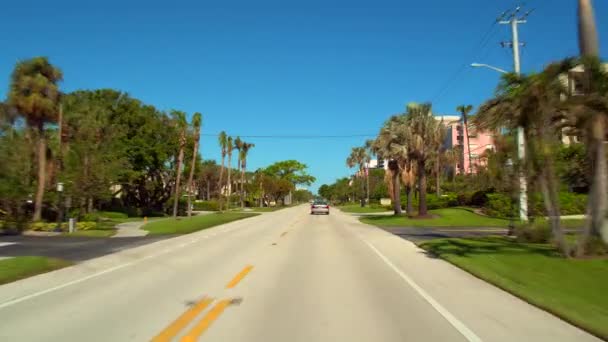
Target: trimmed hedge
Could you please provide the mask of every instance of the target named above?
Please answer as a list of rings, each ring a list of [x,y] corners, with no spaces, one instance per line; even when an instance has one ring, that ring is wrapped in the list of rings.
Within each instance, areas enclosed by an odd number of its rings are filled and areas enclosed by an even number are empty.
[[[212,201],[195,201],[193,204],[193,210],[200,211],[219,211],[219,202],[214,200],[210,200]]]
[[[507,195],[499,193],[487,194],[488,200],[483,209],[486,214],[490,216],[506,218],[517,216],[516,203]],[[580,215],[585,214],[588,198],[587,194],[581,194],[566,192],[560,192],[559,197],[560,215]],[[547,215],[542,197],[539,193],[530,194],[529,201],[529,211],[545,216]]]
[[[29,225],[29,229],[36,231],[54,231],[57,226],[57,222],[34,222]],[[76,222],[76,226],[75,226],[77,230],[92,230],[97,228],[97,222],[84,221],[80,222]],[[69,226],[67,222],[63,222],[61,225],[61,229],[64,231],[67,231]]]

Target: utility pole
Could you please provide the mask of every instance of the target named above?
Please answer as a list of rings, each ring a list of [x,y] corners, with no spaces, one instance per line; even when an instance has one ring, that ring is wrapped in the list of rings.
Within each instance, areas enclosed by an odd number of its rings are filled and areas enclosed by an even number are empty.
[[[527,17],[531,14],[532,10],[531,10],[520,16],[521,8],[519,5],[510,13],[506,12],[502,14],[498,21],[501,24],[506,25],[510,25],[512,30],[512,42],[502,42],[502,47],[511,47],[513,51],[514,71],[518,76],[521,74],[520,53],[520,46],[523,45],[519,40],[518,25],[527,23]],[[528,221],[527,181],[526,176],[521,167],[520,166],[519,175],[519,212],[520,220],[524,221]],[[525,135],[524,128],[520,126],[517,129],[518,158],[522,163],[525,159]]]

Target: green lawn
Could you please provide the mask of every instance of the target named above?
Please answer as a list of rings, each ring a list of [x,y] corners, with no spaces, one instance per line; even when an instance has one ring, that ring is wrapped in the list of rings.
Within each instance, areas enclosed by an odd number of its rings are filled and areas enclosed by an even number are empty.
[[[240,208],[229,210],[232,212],[272,212],[286,208],[288,208],[288,206],[278,206],[274,207],[257,207],[245,208],[249,210],[244,210]]]
[[[198,216],[194,216],[190,219],[186,218],[181,218],[177,220],[171,219],[173,218],[151,222],[143,226],[142,229],[149,231],[151,235],[172,234],[186,234],[226,223],[259,215],[255,213],[245,213],[225,212],[223,213],[216,213]]]
[[[608,339],[608,297],[605,290],[608,283],[608,259],[579,260],[565,259],[559,256],[553,247],[548,245],[515,243],[505,238],[493,238],[467,239],[439,239],[421,243],[422,248],[485,280],[518,296],[529,302],[546,310],[604,339]]]
[[[360,204],[349,204],[347,205],[343,205],[336,207],[339,209],[345,212],[350,213],[374,213],[385,212],[390,211],[390,210],[380,207],[373,207],[373,208],[369,206],[363,207],[360,206]]]
[[[440,217],[429,219],[421,219],[409,218],[405,216],[374,216],[364,217],[360,219],[363,223],[386,227],[446,227],[450,226],[461,227],[508,227],[509,221],[507,220],[488,217],[476,214],[470,210],[459,208],[447,208],[428,211],[432,214],[437,215]]]
[[[0,284],[3,284],[11,282],[38,274],[47,272],[65,267],[71,265],[71,263],[65,260],[35,256],[21,256],[12,258],[0,260]]]

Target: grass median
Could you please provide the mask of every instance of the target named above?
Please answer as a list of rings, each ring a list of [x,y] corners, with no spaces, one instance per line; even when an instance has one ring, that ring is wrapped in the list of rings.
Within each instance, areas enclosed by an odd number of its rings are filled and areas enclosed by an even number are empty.
[[[565,320],[590,332],[608,341],[608,297],[605,293],[605,287],[608,282],[608,259],[575,260],[562,258],[552,246],[544,244],[527,244],[514,242],[506,238],[493,237],[474,239],[440,239],[424,242],[419,245],[432,254],[440,257],[482,279],[491,283],[529,302],[558,316]]]
[[[245,213],[225,212],[223,213],[216,213],[194,216],[190,218],[185,217],[177,219],[178,220],[172,218],[159,220],[148,223],[141,228],[148,231],[150,235],[181,234],[186,234],[205,229],[215,226],[259,215],[255,213]]]
[[[68,261],[60,259],[35,256],[19,256],[0,260],[0,284],[4,284],[39,274],[59,269],[70,265],[72,264]]]
[[[448,208],[444,209],[430,210],[429,213],[437,217],[420,219],[416,218],[410,218],[406,216],[371,216],[360,218],[361,222],[383,227],[447,227],[451,226],[456,227],[507,227],[510,221],[503,219],[495,218],[479,215],[468,209],[456,208]]]

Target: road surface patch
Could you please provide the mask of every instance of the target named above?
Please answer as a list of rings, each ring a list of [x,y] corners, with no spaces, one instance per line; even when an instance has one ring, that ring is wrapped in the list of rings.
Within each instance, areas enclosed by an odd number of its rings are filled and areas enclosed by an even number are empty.
[[[186,335],[181,338],[180,342],[195,342],[223,312],[228,306],[232,304],[233,300],[231,299],[224,299],[219,302],[193,327]]]
[[[412,279],[395,265],[371,243],[359,236],[359,239],[363,242],[388,266],[422,297],[442,316],[459,332],[470,342],[482,342],[481,338],[480,338],[462,322],[438,302]]]
[[[233,288],[240,283],[245,276],[253,269],[253,265],[248,265],[231,280],[226,286],[226,288]]]
[[[173,322],[162,331],[157,336],[152,339],[152,342],[169,342],[185,327],[197,316],[204,310],[213,302],[213,298],[205,297],[197,302]]]

